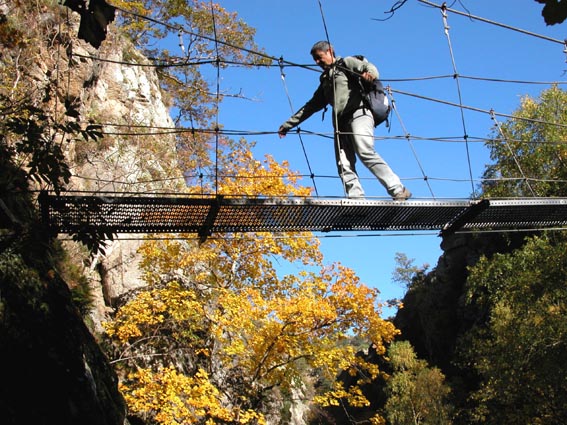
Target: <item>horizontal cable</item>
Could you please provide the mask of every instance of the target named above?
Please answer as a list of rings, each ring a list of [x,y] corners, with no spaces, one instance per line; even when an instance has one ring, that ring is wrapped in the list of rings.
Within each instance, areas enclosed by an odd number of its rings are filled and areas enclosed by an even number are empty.
[[[103,135],[116,136],[135,136],[146,137],[165,135],[171,135],[191,133],[210,134],[219,134],[229,136],[252,136],[275,135],[277,131],[222,129],[200,128],[174,127],[169,127],[148,125],[118,124],[104,123],[100,126],[134,128],[154,130],[145,132],[135,131],[109,131],[103,130]],[[464,143],[463,136],[422,136],[410,134],[413,139],[424,141],[432,141],[444,143]],[[548,140],[526,141],[518,139],[508,139],[520,143],[545,144],[566,144],[567,140],[551,141]],[[383,136],[373,136],[376,141],[386,141],[390,140],[394,141],[407,139],[407,135],[387,135]],[[334,134],[330,132],[324,133],[302,129],[301,133],[308,135],[332,139]],[[477,136],[468,136],[468,141],[475,143],[484,143],[497,139]],[[541,123],[551,125],[562,125],[559,124],[535,120],[531,120]],[[530,119],[508,116],[514,119],[519,119],[528,120]],[[479,110],[479,112],[485,112],[490,114],[490,111]],[[354,134],[344,132],[341,134]],[[439,100],[439,102],[444,103],[444,101]],[[494,114],[503,116],[504,114]],[[294,134],[292,130],[289,134]]]
[[[439,5],[431,2],[427,0],[417,0],[420,2],[427,5],[441,9],[449,11],[452,13],[470,18],[470,19],[479,21],[500,27],[544,40],[549,41],[560,44],[565,45],[565,41],[542,35],[529,31],[509,25],[497,22],[489,19],[476,16],[472,15],[468,13],[446,7],[446,4]]]
[[[281,57],[274,56],[258,51],[241,46],[239,46],[229,42],[221,40],[216,37],[196,33],[185,28],[181,25],[173,25],[148,16],[142,15],[135,12],[124,9],[111,3],[108,4],[121,12],[138,18],[152,22],[174,31],[182,32],[188,35],[203,39],[215,43],[246,52],[250,54],[264,58],[288,66],[293,66],[308,69],[312,71],[321,72],[320,70],[313,65],[304,65],[288,61]]]
[[[458,74],[449,74],[445,75],[400,78],[379,78],[383,82],[407,82],[426,81],[438,79],[452,79],[457,78],[488,82],[501,83],[523,84],[546,85],[562,85],[567,84],[567,81],[535,81],[531,80],[509,79],[497,78],[493,77],[473,76]]]
[[[559,123],[527,118],[517,116],[509,114],[499,113],[492,110],[488,110],[484,109],[460,104],[440,99],[430,97],[413,93],[397,90],[392,89],[392,92],[425,100],[465,109],[490,115],[494,115],[515,120],[518,120],[536,123],[554,126],[565,128],[567,128],[567,124],[563,124]]]
[[[567,81],[539,81],[523,80],[505,79],[485,77],[471,76],[463,75],[459,74],[459,78],[466,79],[475,80],[488,82],[505,83],[521,84],[548,85],[560,85],[567,84]]]
[[[115,60],[93,55],[85,55],[77,53],[71,53],[72,56],[85,59],[89,59],[95,61],[137,67],[153,67],[157,68],[180,67],[193,66],[210,65],[217,66],[217,64],[246,67],[264,67],[268,68],[281,66],[277,63],[246,62],[240,61],[234,61],[223,59],[211,59],[191,60],[179,57],[169,61],[165,61],[159,58],[146,58],[150,61],[154,61],[151,63],[146,63],[123,61]],[[307,69],[317,70],[314,65],[306,64],[295,64],[291,63],[285,66],[292,67],[309,68]]]
[[[232,61],[221,59],[194,60],[194,61],[178,59],[171,62],[162,62],[157,58],[147,58],[158,63],[149,63],[129,62],[109,59],[98,56],[71,53],[73,56],[86,59],[129,66],[164,68],[171,67],[198,66],[205,65],[215,65],[219,64],[246,67],[260,67],[273,68],[280,67],[280,63],[272,63],[268,64],[262,63],[252,62]],[[506,79],[491,77],[445,74],[446,75],[423,76],[399,78],[381,78],[381,82],[407,82],[426,81],[440,79],[453,79],[457,77],[464,79],[468,79],[488,82],[522,84],[547,85],[562,85],[567,84],[567,81],[539,81],[512,79]],[[295,67],[316,69],[313,65],[305,64],[289,64],[288,67]]]
[[[211,179],[215,177],[215,174],[207,173],[202,173],[198,174],[186,174],[181,177],[177,177],[147,180],[139,180],[135,182],[118,180],[89,177],[78,175],[71,176],[75,178],[109,184],[119,184],[125,186],[133,186],[141,184],[157,183],[168,181],[176,181],[190,179]],[[321,179],[329,179],[336,180],[340,178],[336,175],[302,174],[289,174],[260,176],[254,175],[248,176],[219,174],[217,177],[222,178],[238,180],[249,180],[273,178],[283,179],[296,178],[301,178],[308,179],[313,177]],[[524,181],[546,183],[558,183],[567,184],[567,180],[563,179],[550,179],[518,176],[518,177],[480,178],[472,179],[476,183],[486,183]],[[401,180],[410,181],[419,181],[424,180],[442,182],[465,183],[470,182],[470,178],[453,178],[437,176],[417,176],[413,177],[405,177]],[[360,176],[359,180],[374,180],[374,177],[366,177]],[[119,192],[124,195],[128,195],[128,192]]]

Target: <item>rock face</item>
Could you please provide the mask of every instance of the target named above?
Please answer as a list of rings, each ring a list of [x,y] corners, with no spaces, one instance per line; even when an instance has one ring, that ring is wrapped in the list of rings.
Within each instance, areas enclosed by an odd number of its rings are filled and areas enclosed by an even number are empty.
[[[164,188],[164,181],[173,181],[169,188],[184,184],[178,169],[174,138],[167,136],[125,136],[134,128],[173,127],[172,121],[160,92],[157,75],[152,67],[136,66],[146,61],[127,42],[109,31],[107,38],[98,50],[77,38],[79,20],[77,15],[54,3],[50,4],[7,1],[0,4],[0,72],[3,78],[13,70],[14,81],[5,83],[10,87],[24,87],[24,78],[31,89],[24,101],[49,111],[55,122],[59,119],[74,120],[82,126],[88,122],[102,123],[105,136],[97,140],[63,142],[73,175],[68,189],[77,191],[149,192]],[[30,199],[24,207],[27,213],[17,216],[24,223],[23,228],[0,231],[0,422],[7,425],[77,425],[122,425],[127,423],[125,403],[118,391],[116,374],[71,299],[71,293],[66,283],[50,263],[50,236],[44,234],[33,217],[34,206]],[[95,330],[99,330],[115,298],[142,284],[136,253],[140,241],[115,241],[107,247],[106,256],[100,256],[86,266],[95,295],[95,308],[91,317]],[[21,45],[7,46],[9,31],[24,32],[29,21],[29,28],[40,36],[28,44],[23,36]],[[1,157],[0,174],[4,176],[9,172],[22,177],[21,187],[26,188],[25,173],[12,167],[9,159]],[[78,245],[72,249],[79,265],[87,257]],[[6,179],[0,179],[0,192],[7,193]],[[9,26],[15,14],[19,28]]]
[[[435,269],[426,275],[423,282],[409,290],[402,301],[405,307],[398,311],[394,323],[401,331],[404,339],[411,341],[419,357],[440,368],[447,376],[460,373],[451,362],[458,338],[469,330],[478,313],[464,302],[466,280],[468,276],[468,268],[475,265],[482,256],[490,257],[496,253],[506,253],[522,245],[525,235],[476,234],[456,234],[444,238],[441,246],[443,253]]]
[[[69,159],[73,167],[73,177],[70,186],[72,190],[95,192],[102,195],[106,192],[130,194],[179,189],[184,184],[177,162],[175,140],[172,136],[165,135],[155,136],[151,135],[153,129],[175,127],[163,98],[155,69],[149,65],[148,60],[139,54],[128,41],[116,35],[110,28],[107,38],[97,50],[83,41],[73,38],[68,49],[68,56],[61,60],[69,65],[70,82],[60,96],[79,106],[79,120],[86,121],[90,119],[102,125],[105,136],[96,142],[76,142],[69,147]],[[92,313],[93,322],[98,331],[114,301],[125,293],[144,285],[139,269],[139,258],[137,252],[142,240],[120,240],[119,234],[117,239],[106,246],[105,254],[96,257],[90,268],[90,275],[95,296],[95,307]]]
[[[47,425],[120,425],[125,423],[126,410],[124,402],[118,391],[116,375],[76,309],[72,307],[69,289],[66,284],[55,276],[42,285],[40,280],[28,275],[16,276],[0,266],[0,272],[2,319],[0,323],[0,347],[2,354],[0,373],[2,381],[0,388],[0,414],[4,425],[22,425],[26,424]],[[14,257],[9,265],[14,268],[19,258]],[[9,260],[6,256],[2,255],[2,260]]]

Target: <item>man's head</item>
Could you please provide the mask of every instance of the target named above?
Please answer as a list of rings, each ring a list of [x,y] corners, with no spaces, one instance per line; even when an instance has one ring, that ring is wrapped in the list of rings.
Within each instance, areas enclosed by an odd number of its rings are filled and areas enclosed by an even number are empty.
[[[313,45],[310,52],[313,58],[317,65],[324,69],[330,67],[333,63],[335,59],[332,45],[326,41],[319,41]]]

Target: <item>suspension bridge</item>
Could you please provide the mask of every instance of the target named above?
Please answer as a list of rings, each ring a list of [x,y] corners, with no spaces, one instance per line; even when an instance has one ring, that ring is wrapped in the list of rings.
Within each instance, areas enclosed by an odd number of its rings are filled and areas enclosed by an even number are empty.
[[[38,196],[43,222],[56,233],[73,233],[95,229],[113,233],[196,233],[202,240],[215,233],[248,232],[295,232],[312,231],[316,232],[382,230],[434,230],[444,234],[454,232],[488,230],[503,231],[560,228],[567,226],[567,199],[539,197],[533,192],[531,198],[489,199],[439,199],[432,195],[432,199],[413,199],[402,201],[375,199],[361,199],[310,197],[225,196],[214,193],[197,196],[183,195],[133,195],[126,193],[56,193],[44,191]],[[466,106],[461,99],[460,80],[470,78],[459,74],[455,64],[447,20],[448,11],[457,12],[424,0],[418,0],[422,3],[440,8],[454,71],[451,76],[457,83],[458,104],[390,89],[392,99],[394,94],[408,95],[434,102],[446,103],[461,110],[465,145],[468,141],[463,110],[470,109],[488,115],[494,121],[503,141],[507,140],[496,117],[515,118],[492,110],[483,110]],[[296,64],[259,52],[248,51],[271,61],[281,68],[281,75],[286,92],[284,66],[311,67]],[[409,132],[405,128],[394,101],[393,110],[401,124],[405,139],[410,140]],[[518,164],[519,179],[529,185],[529,179]],[[306,157],[315,192],[317,191],[313,172]],[[422,170],[422,179],[427,182],[432,179]],[[238,48],[215,38],[208,40]],[[219,138],[218,121],[216,129],[210,134]],[[565,44],[562,40],[546,39],[551,42]],[[475,190],[469,167],[473,195]],[[180,33],[194,34],[181,28]],[[191,132],[208,130],[191,128]],[[547,124],[564,126],[563,122]],[[483,18],[468,16],[483,22]],[[220,63],[222,58],[216,57],[216,64]],[[217,65],[217,80],[221,69]],[[215,169],[215,181],[220,177]],[[518,28],[506,27],[516,32]],[[301,132],[298,133],[302,147]],[[491,24],[500,24],[484,20]]]
[[[437,230],[443,233],[478,230],[542,229],[567,226],[567,199],[560,198],[490,199],[473,201],[459,200],[412,200],[404,201],[304,198],[249,198],[220,196],[198,197],[150,197],[57,195],[44,192],[39,197],[44,224],[59,233],[72,233],[94,229],[117,233],[197,233],[202,239],[214,233],[251,232],[292,232],[311,231],[324,232],[358,230]]]

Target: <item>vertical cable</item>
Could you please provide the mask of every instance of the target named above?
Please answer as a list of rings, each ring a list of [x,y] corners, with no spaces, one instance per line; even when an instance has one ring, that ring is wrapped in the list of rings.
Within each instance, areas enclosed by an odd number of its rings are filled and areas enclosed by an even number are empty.
[[[201,165],[201,160],[198,152],[196,156],[196,161],[198,173],[199,185],[202,196],[205,192],[204,182],[203,180],[204,176],[203,171]],[[189,58],[189,50],[185,48],[183,37],[183,28],[180,26],[178,30],[178,36],[179,46],[184,57],[187,61]],[[191,135],[192,141],[194,146],[190,148],[194,151],[192,152],[197,152],[197,143],[193,118],[193,114],[189,113],[189,118],[191,126]],[[185,73],[185,81],[188,81]],[[189,146],[186,146],[186,149],[189,150]],[[213,23],[214,21],[214,12],[213,14]],[[218,102],[217,104],[217,112],[218,110]],[[217,79],[218,81],[218,74]]]
[[[210,4],[211,6],[211,10],[213,29],[215,47],[217,75],[216,76],[216,105],[215,138],[215,195],[218,195],[218,170],[219,148],[219,121],[220,99],[220,58],[218,44],[218,37],[217,35],[215,18],[214,7],[212,0],[211,0]]]
[[[330,39],[327,27],[322,5],[321,0],[318,0],[319,7],[325,32],[326,38],[326,39],[330,44]]]
[[[504,133],[500,123],[497,120],[494,112],[491,108],[490,113],[491,118],[495,123],[499,133],[504,143],[508,149],[519,171],[522,176],[523,181],[527,186],[533,197],[536,197],[536,194],[530,184],[528,179],[526,177],[525,173],[524,173],[517,157],[510,146]]]
[[[315,180],[315,176],[312,170],[308,156],[302,138],[300,129],[298,127],[297,132],[303,152],[308,168],[316,196],[318,197],[319,195]],[[285,77],[283,57],[280,57],[279,62],[281,78],[291,111],[292,115],[294,112],[294,110],[290,95],[287,86]]]
[[[329,75],[332,80],[333,94],[333,105],[332,110],[334,133],[334,137],[336,146],[336,150],[338,158],[338,164],[341,170],[340,174],[340,178],[343,188],[343,194],[347,197],[346,183],[343,178],[344,172],[344,168],[342,160],[340,140],[340,132],[338,122],[338,117],[334,106],[336,103],[336,81],[335,77],[336,67],[336,63],[332,63],[332,67],[329,71]],[[332,50],[333,57],[336,59],[334,48],[332,46],[329,35],[322,5],[321,0],[318,0],[319,8],[327,42]]]
[[[453,68],[454,74],[454,78],[456,82],[461,118],[462,125],[464,133],[463,137],[465,142],[469,173],[470,183],[471,181],[472,195],[473,199],[476,198],[476,193],[472,174],[472,170],[467,132],[462,98],[459,75],[457,69],[452,46],[449,30],[450,28],[448,24],[446,3],[444,3],[441,8],[445,35],[446,35]]]
[[[396,102],[393,96],[392,91],[389,85],[386,90],[387,90],[391,101],[392,109],[395,113],[404,133],[406,139],[411,149],[421,171],[423,178],[427,185],[429,189],[431,195],[434,200],[435,196],[431,186],[429,182],[428,177],[424,170],[416,152],[413,144],[411,140],[410,134],[407,130],[402,120],[396,105]]]

